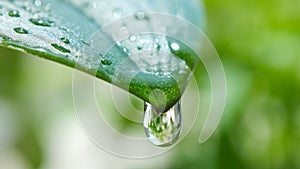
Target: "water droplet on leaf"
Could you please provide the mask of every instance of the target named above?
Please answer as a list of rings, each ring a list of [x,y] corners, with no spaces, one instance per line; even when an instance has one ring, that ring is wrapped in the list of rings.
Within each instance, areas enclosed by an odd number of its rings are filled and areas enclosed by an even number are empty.
[[[116,18],[118,18],[122,16],[122,10],[118,8],[117,8],[113,10],[113,16]]]
[[[40,7],[42,4],[43,3],[39,0],[37,0],[33,3],[38,7]]]
[[[171,43],[171,46],[172,50],[176,51],[180,50],[180,48],[179,44],[175,43]]]
[[[137,40],[137,37],[133,35],[129,37],[129,39],[132,43],[133,42]]]
[[[153,144],[157,146],[169,146],[175,143],[177,140],[181,132],[182,127],[181,126],[181,111],[180,102],[179,102],[173,107],[165,112],[158,112],[155,108],[155,107],[148,103],[145,103],[144,122],[144,129],[147,137],[150,141]]]
[[[52,44],[50,45],[61,52],[66,53],[71,53],[71,51],[57,44]]]
[[[111,61],[107,59],[102,59],[101,62],[103,65],[108,65],[108,66],[112,64],[112,61]]]
[[[21,27],[17,27],[15,29],[14,27],[14,31],[17,33],[22,34],[28,34],[28,31],[25,29]]]
[[[52,26],[54,22],[46,18],[41,18],[35,19],[32,18],[28,20],[34,24],[34,25],[38,26],[51,27]]]
[[[62,37],[61,40],[66,44],[70,44],[70,43],[69,39],[68,39],[64,37]]]
[[[137,12],[135,16],[136,16],[136,19],[141,20],[146,18],[146,16],[145,12],[141,11]]]
[[[15,10],[10,10],[8,13],[9,16],[14,17],[20,17],[19,11]]]

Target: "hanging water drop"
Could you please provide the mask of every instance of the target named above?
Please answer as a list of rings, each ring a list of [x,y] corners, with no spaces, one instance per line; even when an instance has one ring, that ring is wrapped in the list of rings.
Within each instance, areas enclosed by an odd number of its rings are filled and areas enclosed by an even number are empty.
[[[20,17],[19,11],[15,10],[10,10],[8,13],[9,16],[14,17]]]
[[[155,107],[148,103],[145,103],[144,122],[144,129],[147,137],[150,141],[153,144],[157,146],[169,146],[175,143],[177,140],[181,132],[182,127],[180,126],[182,125],[181,120],[181,111],[180,102],[179,102],[173,107],[165,112],[158,112],[155,108]]]
[[[14,31],[17,33],[22,34],[28,34],[28,31],[25,29],[21,27],[17,27],[15,29],[14,27]]]

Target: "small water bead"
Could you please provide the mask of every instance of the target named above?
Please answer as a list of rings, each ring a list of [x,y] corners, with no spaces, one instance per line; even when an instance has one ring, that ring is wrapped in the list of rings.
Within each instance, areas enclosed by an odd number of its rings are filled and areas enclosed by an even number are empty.
[[[129,37],[129,39],[132,43],[133,42],[137,40],[137,37],[134,35],[133,35]]]
[[[108,66],[112,64],[112,61],[111,61],[107,59],[102,59],[101,62],[103,65],[107,65]]]
[[[119,41],[116,42],[117,46],[121,46],[123,44]]]
[[[125,25],[121,27],[121,31],[125,34],[128,35],[129,33],[128,27]]]
[[[144,121],[144,127],[145,133],[147,137],[150,141],[153,144],[157,146],[169,146],[175,143],[177,140],[181,132],[182,127],[181,116],[181,108],[180,103],[179,101],[176,105],[169,110],[165,112],[157,112],[157,111],[151,104],[147,103],[145,103]]]
[[[112,13],[115,18],[118,18],[122,16],[122,10],[118,8],[115,8]]]
[[[28,34],[28,31],[25,29],[21,27],[17,27],[15,29],[14,27],[14,31],[17,33],[22,34]]]
[[[123,50],[126,54],[128,51],[128,49],[127,48],[123,48]]]
[[[141,11],[138,11],[135,16],[137,18],[135,19],[141,20],[146,18],[146,16],[145,12]]]
[[[171,43],[171,46],[172,50],[176,51],[180,50],[180,48],[179,44],[175,43]]]
[[[10,10],[8,13],[9,16],[14,17],[20,17],[20,15],[19,11],[15,10]]]
[[[40,7],[42,4],[43,3],[39,0],[37,0],[34,2],[35,6]]]
[[[143,50],[143,47],[139,46],[138,45],[137,50],[141,51],[139,50]]]
[[[70,43],[69,39],[68,39],[64,37],[62,37],[61,40],[66,44],[70,44]]]
[[[29,19],[30,22],[37,26],[50,27],[54,24],[54,22],[46,18],[42,18],[34,19],[33,18]]]
[[[66,53],[71,53],[71,51],[65,48],[64,47],[57,44],[52,44],[50,45],[61,52]]]

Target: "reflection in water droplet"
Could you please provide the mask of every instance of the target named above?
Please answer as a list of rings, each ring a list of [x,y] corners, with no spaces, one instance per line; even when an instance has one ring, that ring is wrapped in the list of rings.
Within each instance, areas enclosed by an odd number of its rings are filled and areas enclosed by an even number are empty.
[[[122,15],[122,10],[118,8],[117,8],[113,10],[113,16],[117,18],[121,17]]]
[[[28,31],[25,29],[21,27],[16,27],[18,28],[14,28],[14,30],[16,33],[23,34],[28,34]]]
[[[156,145],[157,146],[169,146],[175,143],[177,140],[181,132],[181,110],[180,103],[179,101],[176,105],[166,112],[162,113],[161,112],[157,112],[155,108],[150,104],[149,103],[145,103],[144,121],[144,128],[146,135],[152,144]]]
[[[19,11],[15,10],[10,10],[8,13],[9,16],[14,17],[20,17]]]
[[[180,48],[179,44],[175,43],[171,43],[171,46],[172,50],[176,51],[180,50]]]
[[[71,53],[71,51],[57,44],[52,44],[50,45],[61,52],[66,53]]]
[[[31,19],[28,20],[34,24],[34,25],[48,27],[52,26],[54,22],[46,18],[42,18],[36,19],[31,18]]]
[[[62,37],[61,40],[66,44],[70,44],[70,43],[69,39],[68,39],[64,37]]]

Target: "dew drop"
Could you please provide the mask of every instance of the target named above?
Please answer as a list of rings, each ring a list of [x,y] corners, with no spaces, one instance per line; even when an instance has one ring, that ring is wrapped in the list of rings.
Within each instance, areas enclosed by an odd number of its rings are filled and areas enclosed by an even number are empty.
[[[180,50],[180,48],[179,44],[175,43],[171,43],[171,46],[172,50],[176,51]]]
[[[138,11],[135,16],[137,18],[135,19],[141,20],[146,18],[146,16],[145,12],[141,11]]]
[[[61,52],[66,53],[71,53],[71,51],[57,44],[52,44],[50,45]]]
[[[21,27],[17,27],[15,29],[14,27],[14,31],[17,33],[22,34],[28,34],[28,31],[25,29]]]
[[[103,65],[107,65],[108,66],[112,64],[112,61],[111,61],[107,59],[102,59],[101,62]]]
[[[43,3],[39,0],[37,0],[34,2],[35,6],[40,7],[42,4]]]
[[[122,10],[118,8],[115,8],[113,11],[113,16],[116,18],[118,18],[122,16]]]
[[[145,105],[144,120],[144,129],[147,137],[150,141],[153,144],[157,146],[169,146],[175,143],[177,140],[181,132],[182,127],[180,126],[182,125],[181,120],[181,108],[180,103],[179,101],[176,105],[169,110],[163,113],[157,111],[151,104],[147,103],[143,104]]]
[[[30,18],[32,19],[29,19],[30,22],[37,26],[51,27],[52,26],[54,22],[46,18],[42,18],[36,19]]]
[[[14,17],[20,17],[20,15],[19,11],[15,10],[10,10],[8,13],[9,16]]]
[[[70,44],[70,40],[64,37],[62,37],[61,40],[66,44]]]
[[[132,43],[133,42],[137,40],[137,37],[133,35],[129,37],[129,39]]]

